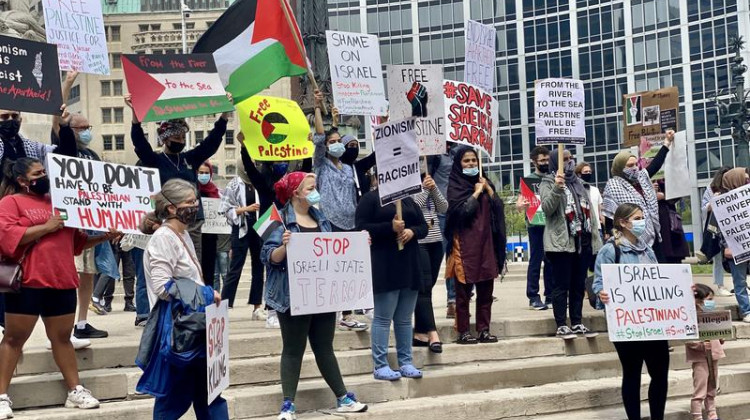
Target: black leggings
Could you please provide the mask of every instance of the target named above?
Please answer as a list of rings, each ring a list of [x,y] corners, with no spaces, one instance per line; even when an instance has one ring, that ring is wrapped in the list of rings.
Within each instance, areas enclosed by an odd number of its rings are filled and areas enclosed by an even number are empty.
[[[641,342],[614,342],[623,369],[622,392],[622,400],[629,420],[641,420],[641,409],[640,392],[642,368],[644,361],[651,380],[648,392],[648,397],[651,420],[663,420],[668,390],[669,350],[668,341],[645,341]]]
[[[344,396],[347,392],[334,351],[333,344],[337,314],[333,313],[293,316],[292,317],[289,309],[285,312],[277,312],[280,325],[283,345],[280,369],[281,382],[284,399],[295,400],[303,358],[308,338],[319,370],[326,382],[337,398]]]
[[[442,242],[419,244],[422,273],[422,283],[419,292],[417,302],[415,308],[415,314],[414,333],[425,334],[436,330],[435,320],[432,301],[432,292],[433,288],[436,283],[443,257],[443,247]]]

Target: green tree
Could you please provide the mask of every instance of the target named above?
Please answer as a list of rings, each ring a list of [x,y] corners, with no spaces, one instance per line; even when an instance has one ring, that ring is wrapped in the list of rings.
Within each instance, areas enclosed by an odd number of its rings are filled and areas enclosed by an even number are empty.
[[[515,204],[517,199],[517,194],[512,190],[510,185],[505,185],[498,193],[505,204],[504,208],[506,225],[506,233],[509,242],[517,242],[519,238],[527,235],[526,217],[524,212],[517,211]]]

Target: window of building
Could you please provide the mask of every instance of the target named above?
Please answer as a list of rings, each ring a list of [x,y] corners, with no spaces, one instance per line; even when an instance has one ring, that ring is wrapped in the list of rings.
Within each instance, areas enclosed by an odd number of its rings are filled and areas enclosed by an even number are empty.
[[[225,139],[225,144],[228,145],[233,145],[234,143],[234,130],[226,130]]]
[[[101,109],[102,113],[102,123],[107,124],[113,123],[112,118],[112,108],[103,108]]]
[[[122,96],[123,94],[123,82],[120,80],[116,80],[112,82],[113,86],[113,96]]]
[[[124,135],[115,135],[115,150],[124,150],[125,146],[124,145]]]
[[[111,68],[116,69],[121,69],[122,67],[121,58],[121,54],[119,53],[112,53],[111,56],[112,61],[111,66]]]
[[[186,29],[194,29],[195,27],[195,22],[186,22]],[[181,22],[179,23],[175,23],[173,24],[173,28],[176,30],[181,30],[182,28],[182,24]]]
[[[140,24],[139,26],[138,24],[139,32],[144,32],[149,31],[149,25],[147,24]]]
[[[103,144],[103,150],[108,151],[114,150],[113,149],[113,136],[109,135],[104,135],[102,136]]]
[[[101,81],[101,96],[105,97],[107,96],[111,96],[112,92],[111,91],[111,82],[109,81]]]
[[[124,118],[123,109],[122,107],[115,107],[117,108],[113,108],[114,116],[114,122],[116,123],[120,123],[124,122]]]
[[[202,142],[204,140],[205,136],[204,131],[196,131],[195,134],[195,140],[196,144],[198,144]]]
[[[80,85],[76,85],[71,88],[71,89],[68,101],[68,104],[74,103],[79,101],[80,99]]]
[[[151,24],[151,31],[159,31],[161,28],[161,24]]]
[[[234,165],[227,165],[225,171],[227,176],[235,176],[237,171],[236,170],[236,166]]]
[[[120,42],[121,40],[121,29],[119,25],[115,26],[110,26],[109,29],[109,41],[116,42]]]

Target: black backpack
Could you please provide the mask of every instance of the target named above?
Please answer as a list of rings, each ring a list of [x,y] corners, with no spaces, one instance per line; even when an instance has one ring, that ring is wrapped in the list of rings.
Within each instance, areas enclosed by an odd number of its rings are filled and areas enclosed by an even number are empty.
[[[589,303],[590,303],[591,307],[596,309],[597,295],[593,291],[594,274],[587,277],[585,287],[586,285],[586,291]],[[613,244],[615,251],[615,259],[614,263],[619,265],[620,261],[621,251],[619,247],[615,242],[614,239],[611,239],[607,242]]]

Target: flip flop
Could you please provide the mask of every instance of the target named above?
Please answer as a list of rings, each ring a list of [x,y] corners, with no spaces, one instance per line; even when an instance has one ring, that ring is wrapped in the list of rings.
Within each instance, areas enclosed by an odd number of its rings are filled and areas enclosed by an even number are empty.
[[[416,369],[413,365],[403,365],[405,366],[401,366],[400,370],[401,376],[408,378],[422,378],[423,374],[420,370]]]
[[[393,370],[388,366],[384,366],[374,371],[374,377],[376,380],[380,380],[393,381],[398,380],[402,377],[401,373]]]
[[[434,353],[438,354],[443,352],[442,343],[438,341],[429,344],[429,350]]]

